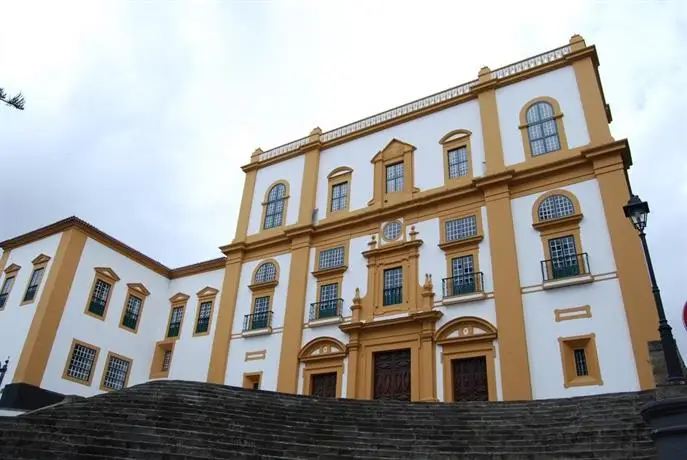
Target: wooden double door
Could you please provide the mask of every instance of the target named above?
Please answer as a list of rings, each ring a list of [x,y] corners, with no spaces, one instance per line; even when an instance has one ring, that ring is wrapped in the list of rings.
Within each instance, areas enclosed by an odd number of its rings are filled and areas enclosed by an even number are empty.
[[[373,358],[374,363],[373,382],[373,399],[407,401],[411,401],[411,353],[410,349],[403,349],[384,352],[374,353]]]
[[[489,401],[488,378],[486,364],[486,356],[458,359],[451,360],[452,375],[453,397],[453,402],[466,401]]]

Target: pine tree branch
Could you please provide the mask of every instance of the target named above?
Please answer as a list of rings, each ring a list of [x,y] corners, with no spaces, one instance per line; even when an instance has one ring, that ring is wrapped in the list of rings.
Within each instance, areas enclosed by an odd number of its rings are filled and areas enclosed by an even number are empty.
[[[25,104],[25,100],[22,94],[20,93],[10,98],[7,95],[3,88],[0,88],[0,101],[15,108],[20,110],[24,110]]]

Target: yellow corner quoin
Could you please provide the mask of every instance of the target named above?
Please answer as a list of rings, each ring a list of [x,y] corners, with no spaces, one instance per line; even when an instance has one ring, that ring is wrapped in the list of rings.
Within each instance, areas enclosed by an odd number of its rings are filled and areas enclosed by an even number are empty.
[[[593,216],[580,207],[581,199],[563,188],[595,178],[600,193],[641,389],[655,387],[647,343],[657,338],[657,321],[641,247],[621,208],[630,196],[626,173],[632,162],[627,140],[614,140],[610,133],[611,114],[599,80],[597,50],[575,34],[565,46],[496,70],[484,66],[473,81],[327,132],[315,127],[308,136],[270,150],[257,149],[242,169],[246,174],[234,240],[220,249],[225,256],[172,270],[81,220],[73,217],[1,243],[0,275],[8,264],[17,274],[20,267],[11,260],[13,248],[62,232],[54,258],[39,255],[27,269],[46,268],[37,297],[23,307],[36,310],[12,380],[40,386],[86,239],[90,237],[169,280],[224,269],[221,289],[207,286],[197,292],[195,303],[181,292],[168,300],[164,336],[154,338],[149,378],[168,378],[170,355],[187,340],[212,340],[206,381],[223,385],[232,375],[232,383],[290,393],[314,393],[326,379],[329,393],[350,398],[374,398],[375,359],[398,350],[409,359],[411,401],[438,401],[437,390],[444,401],[453,401],[454,372],[466,363],[482,363],[488,384],[483,396],[489,400],[530,400],[534,396],[523,296],[530,292],[523,289],[518,259],[530,256],[516,250],[515,199],[540,194],[525,219],[529,232],[540,238],[543,257],[551,260],[550,239],[566,236],[574,237],[577,253],[583,253],[582,229]],[[403,137],[400,129],[380,140],[363,163],[320,161],[325,150],[469,101],[478,105],[480,128],[448,125],[433,144],[442,161],[436,163],[440,184],[426,189],[415,168],[428,147]],[[512,128],[501,126],[497,96],[501,88],[566,67],[573,69],[590,143],[576,146],[564,98],[532,94],[510,114]],[[560,388],[603,384],[594,334],[559,338],[564,377]],[[471,255],[473,272],[488,271],[489,284],[481,296],[463,300],[446,295],[436,298],[432,276],[420,270],[433,270],[434,279],[453,276],[453,259]],[[322,301],[321,286],[336,283],[336,301],[355,289],[356,295],[342,304],[336,338],[309,335],[304,346],[304,329],[312,326],[306,317],[307,302]],[[284,303],[286,311],[273,315],[284,320],[251,346],[238,332],[238,311],[253,312],[256,297],[270,296],[270,309]],[[104,322],[118,278],[114,268],[96,267],[85,313]],[[529,138],[528,109],[541,103],[551,115],[560,146],[545,154],[531,154],[538,144]],[[592,315],[590,305],[554,309],[553,327],[575,326]],[[130,296],[140,297],[139,318],[150,292],[136,280],[125,279],[126,294],[118,324],[130,334],[143,332],[122,326]],[[574,212],[554,218],[540,219],[539,206],[554,194],[569,199]],[[495,320],[460,315],[461,302],[493,298]],[[302,154],[302,179],[261,175],[269,168]],[[100,315],[88,311],[98,279],[112,285]],[[474,217],[471,231],[459,238],[447,238],[446,223]],[[385,270],[398,270],[394,274],[402,284],[398,298],[387,305]],[[343,265],[319,267],[322,251],[344,247]],[[524,160],[514,165],[504,155],[504,142],[515,142],[524,152]],[[185,308],[177,336],[166,337],[174,307]],[[212,302],[206,331],[196,332],[203,302]],[[274,264],[275,279],[258,280],[256,274],[268,263]],[[435,267],[425,267],[422,257],[431,252],[442,261]],[[477,165],[471,155],[482,143],[485,162]],[[281,335],[279,351],[259,341]],[[192,334],[182,334],[183,316],[193,320]],[[239,354],[237,368],[228,368],[230,348]],[[239,307],[239,290],[250,290],[244,298],[252,305]],[[438,224],[437,235],[426,234],[430,219]],[[365,273],[357,287],[351,273],[359,270]],[[371,190],[358,208],[360,187]],[[587,365],[586,375],[576,375],[580,359]],[[274,359],[278,375],[264,368]],[[276,260],[284,254],[290,261],[281,265]],[[253,272],[243,270],[245,263],[255,264]],[[274,299],[285,286],[286,299]],[[109,355],[111,347],[98,344]],[[251,225],[259,230],[249,235]],[[270,196],[277,186],[281,193]]]

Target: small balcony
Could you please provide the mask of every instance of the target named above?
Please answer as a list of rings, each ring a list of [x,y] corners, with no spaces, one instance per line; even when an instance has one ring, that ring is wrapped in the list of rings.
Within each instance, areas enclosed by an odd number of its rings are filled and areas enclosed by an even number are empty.
[[[91,313],[97,316],[102,317],[104,314],[106,304],[105,300],[97,298],[93,298],[90,302],[88,310]]]
[[[124,317],[122,323],[122,325],[130,329],[135,330],[137,326],[138,318],[138,316],[127,313]]]
[[[6,294],[0,294],[0,309],[4,308],[7,301],[8,295],[8,294],[4,293]]]
[[[385,288],[383,291],[383,305],[388,306],[402,304],[403,302],[403,296],[402,287],[394,287],[392,288]]]
[[[245,315],[244,319],[242,336],[247,336],[267,334],[271,333],[272,311],[266,311]]]
[[[25,302],[29,302],[33,300],[36,294],[38,286],[29,286],[26,291],[23,301]]]
[[[179,337],[180,331],[181,322],[180,321],[178,322],[171,322],[169,325],[167,333],[167,338],[175,338]]]
[[[310,307],[309,324],[311,326],[316,326],[341,322],[342,320],[342,315],[341,315],[343,303],[343,299],[332,299],[319,302],[311,303]]]
[[[543,283],[545,289],[589,282],[593,280],[590,271],[588,257],[587,253],[574,254],[576,255],[563,256],[547,260],[541,261],[541,267]]]
[[[471,272],[448,278],[443,278],[442,283],[443,296],[442,303],[444,304],[459,303],[468,301],[481,299],[485,297],[484,291],[483,272]]]

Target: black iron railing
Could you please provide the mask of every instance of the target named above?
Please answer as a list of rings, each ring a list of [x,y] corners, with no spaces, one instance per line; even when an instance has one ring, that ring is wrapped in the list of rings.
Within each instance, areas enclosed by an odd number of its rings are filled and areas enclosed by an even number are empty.
[[[26,291],[24,298],[24,302],[32,301],[34,299],[38,286],[29,286]]]
[[[167,338],[174,338],[179,336],[181,323],[180,321],[178,322],[170,322],[167,333]]]
[[[341,310],[343,302],[343,299],[332,299],[319,302],[311,303],[310,308],[310,321],[341,316]]]
[[[98,298],[92,298],[89,305],[89,312],[99,316],[103,316],[104,314],[106,302],[105,300]]]
[[[271,327],[272,311],[264,311],[266,312],[261,312],[245,315],[244,320],[243,331],[247,331],[266,328]]]
[[[588,258],[587,253],[574,254],[576,255],[563,256],[548,260],[541,261],[541,268],[543,281],[551,281],[571,277],[582,275],[590,273]]]
[[[202,317],[198,319],[195,332],[198,333],[204,333],[208,331],[209,327],[209,317]]]
[[[0,294],[0,309],[4,308],[5,305],[9,294],[5,293],[4,294]]]
[[[136,329],[138,320],[138,315],[127,312],[124,317],[122,323],[125,327],[132,329]]]
[[[483,272],[472,272],[448,278],[444,278],[442,281],[443,289],[443,297],[449,297],[470,294],[484,291],[483,278]]]
[[[402,287],[395,287],[393,288],[387,288],[383,290],[383,305],[387,306],[388,305],[394,305],[403,303]]]

